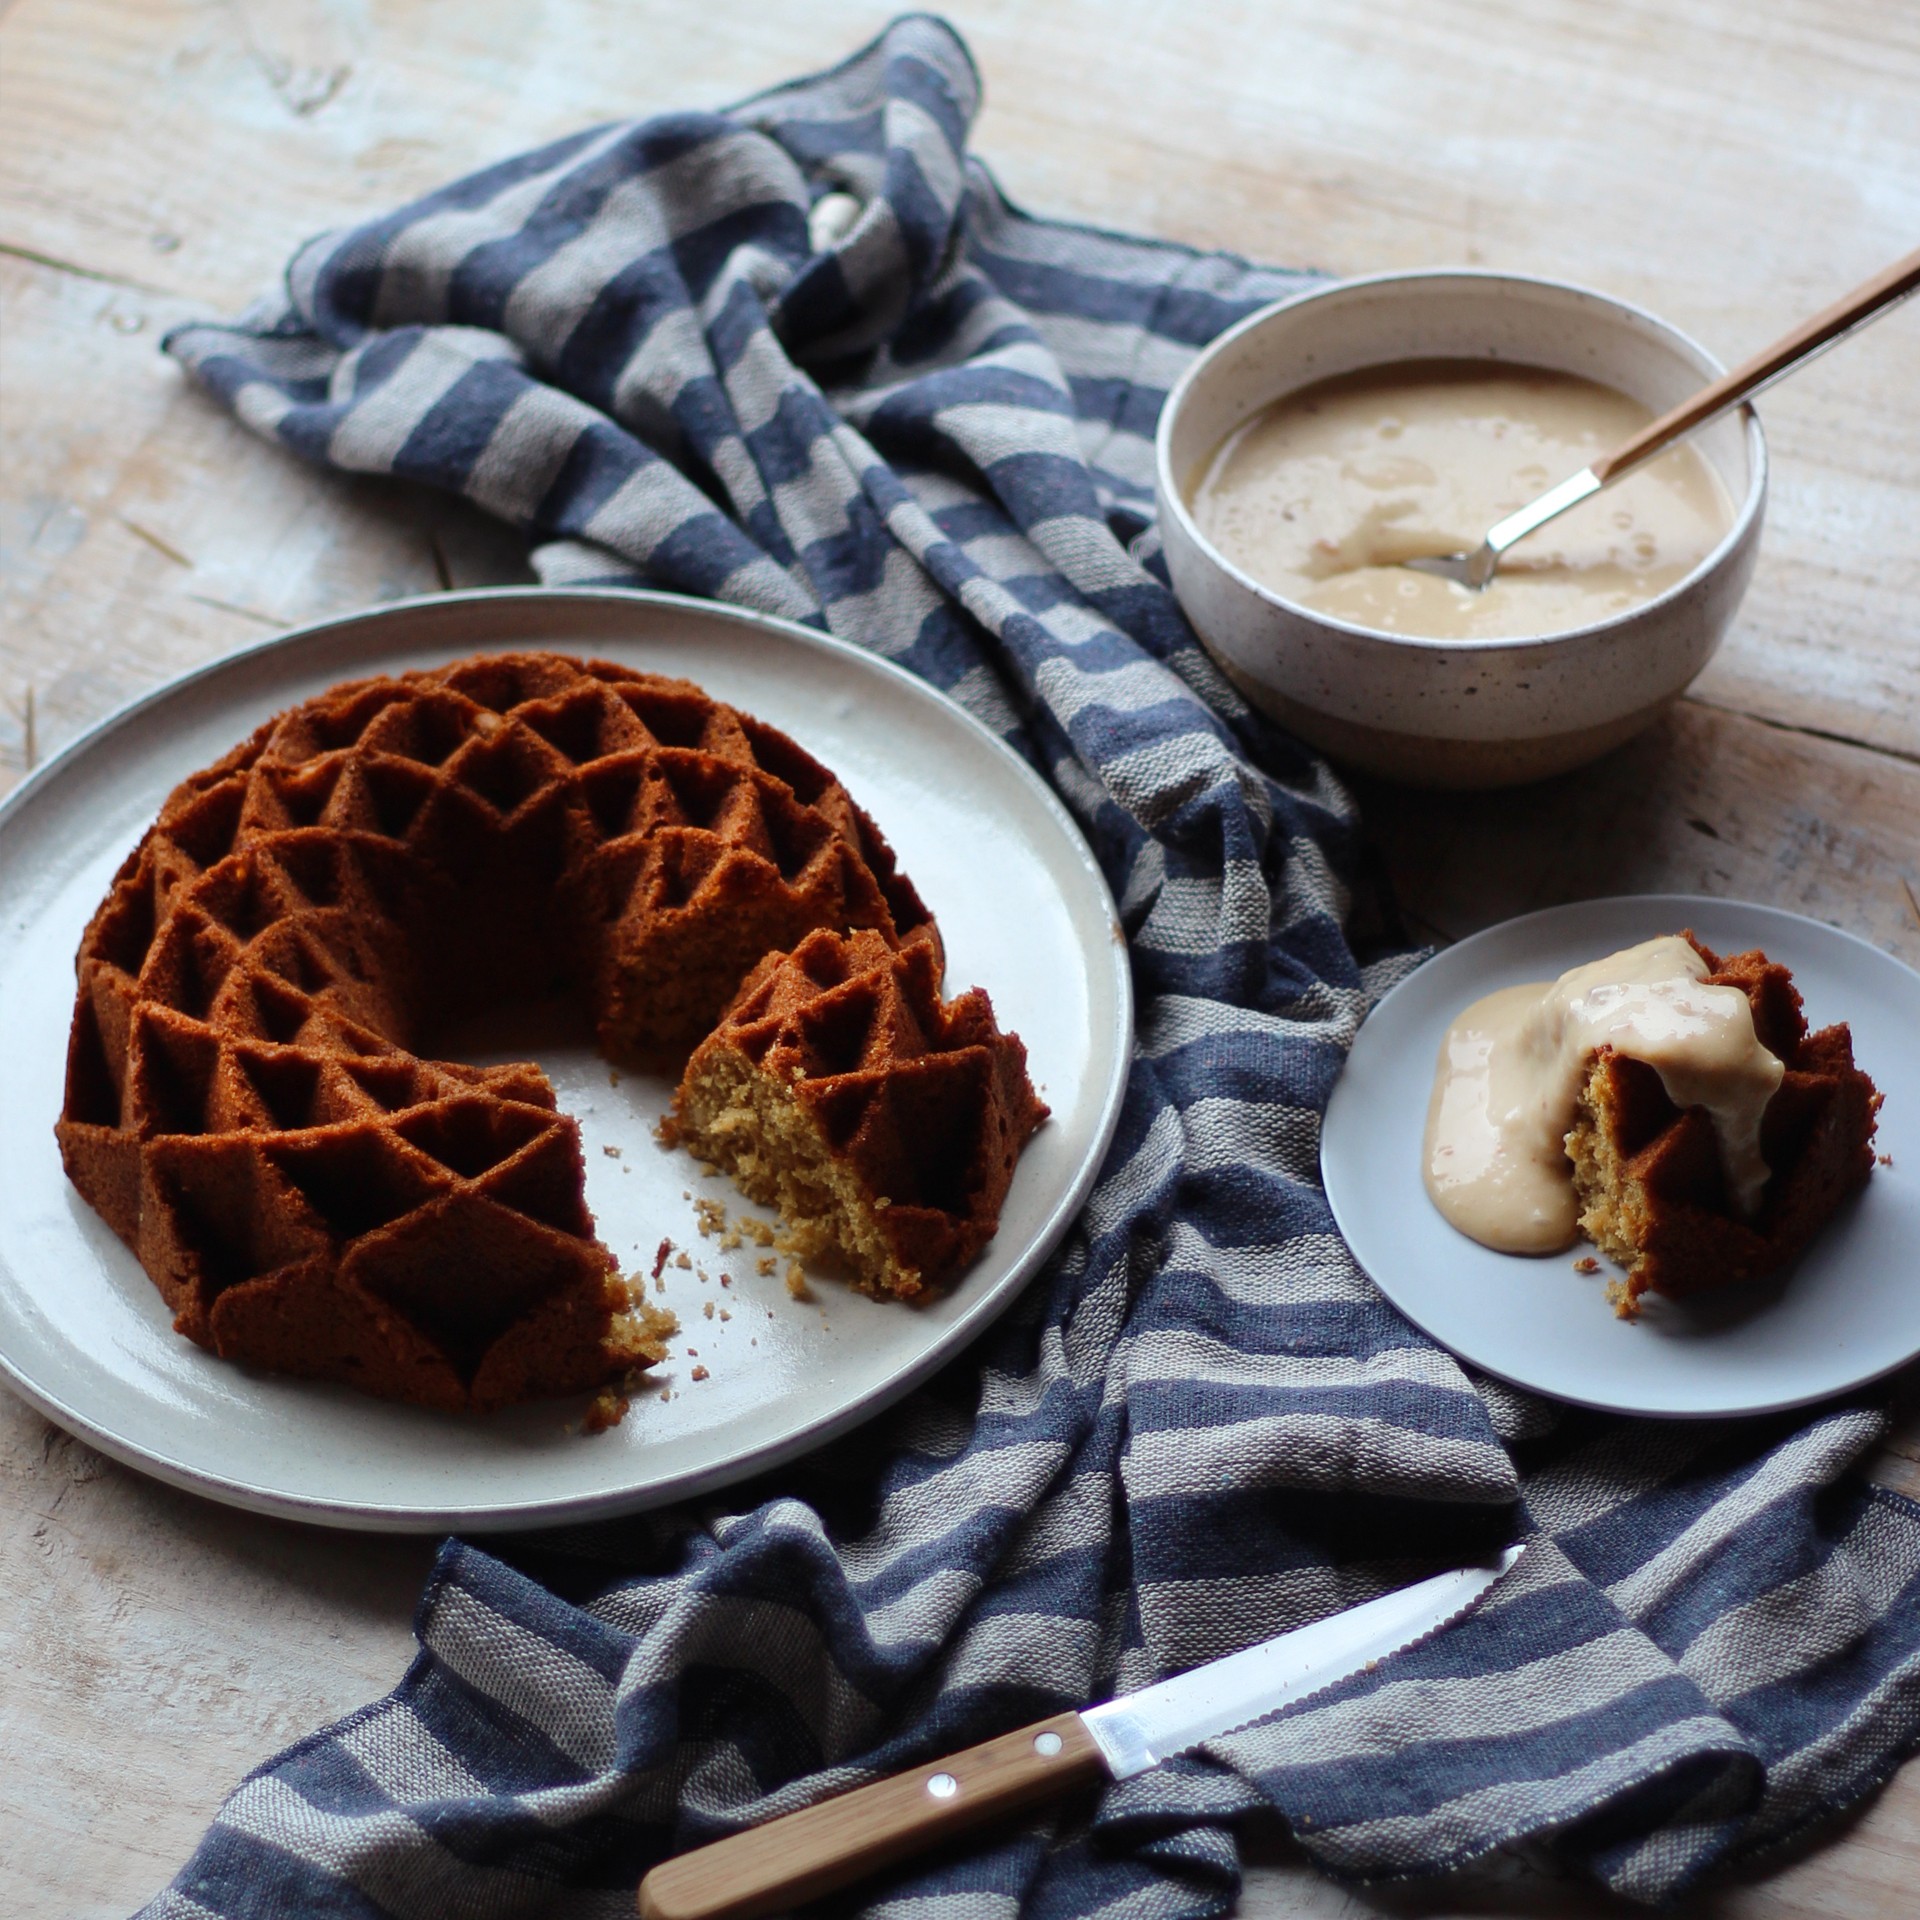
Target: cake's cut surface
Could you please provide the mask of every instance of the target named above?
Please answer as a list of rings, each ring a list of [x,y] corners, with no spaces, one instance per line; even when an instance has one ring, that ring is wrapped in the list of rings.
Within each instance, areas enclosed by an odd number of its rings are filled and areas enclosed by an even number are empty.
[[[342,686],[283,714],[171,795],[84,934],[59,1145],[73,1183],[142,1261],[186,1335],[225,1357],[433,1406],[478,1409],[605,1385],[662,1356],[671,1316],[632,1302],[586,1210],[579,1135],[535,1065],[475,1069],[431,1058],[435,1033],[478,1010],[562,991],[585,1000],[609,1054],[685,1056],[761,957],[818,927],[861,928],[885,951],[910,935],[938,969],[933,924],[872,823],[831,774],[785,736],[684,682],[549,654],[510,654]]]
[[[1756,1212],[1747,1218],[1731,1201],[1713,1124],[1703,1107],[1676,1108],[1652,1067],[1605,1047],[1593,1056],[1580,1092],[1575,1123],[1566,1140],[1584,1234],[1628,1271],[1615,1303],[1627,1315],[1647,1290],[1676,1295],[1758,1277],[1789,1262],[1872,1172],[1875,1117],[1881,1099],[1870,1078],[1853,1064],[1850,1031],[1843,1023],[1810,1034],[1789,972],[1757,950],[1723,959],[1687,934],[1708,968],[1707,984],[1736,988],[1748,997],[1758,1040],[1785,1065],[1785,1073],[1763,1116],[1760,1146],[1770,1174]]]
[[[937,954],[922,938],[896,948],[871,931],[840,936],[823,930],[760,965],[689,1061],[678,1092],[671,1132],[702,1158],[726,1169],[747,1197],[779,1207],[794,1250],[840,1262],[864,1291],[912,1299],[924,1295],[972,1260],[993,1235],[1021,1147],[1047,1115],[1027,1076],[1023,1044],[997,1028],[987,996],[978,989],[943,1003]]]

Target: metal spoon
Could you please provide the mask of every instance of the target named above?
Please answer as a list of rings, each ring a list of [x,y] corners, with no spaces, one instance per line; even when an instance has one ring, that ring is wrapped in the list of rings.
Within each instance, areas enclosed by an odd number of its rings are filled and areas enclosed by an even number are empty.
[[[1525,536],[1645,463],[1671,444],[1746,401],[1920,288],[1920,250],[1916,250],[1647,426],[1605,456],[1493,525],[1473,552],[1405,559],[1399,564],[1477,590],[1486,588],[1507,551]]]

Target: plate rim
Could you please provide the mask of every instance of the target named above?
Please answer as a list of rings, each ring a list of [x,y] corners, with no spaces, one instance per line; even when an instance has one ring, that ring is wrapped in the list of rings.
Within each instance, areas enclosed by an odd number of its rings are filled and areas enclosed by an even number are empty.
[[[1117,1129],[1131,1071],[1135,999],[1128,950],[1114,898],[1086,837],[1059,796],[1017,752],[931,682],[877,653],[794,621],[692,596],[643,587],[513,585],[411,595],[267,634],[184,671],[130,698],[65,744],[0,800],[0,854],[17,820],[82,757],[98,750],[139,716],[275,653],[290,654],[356,627],[377,627],[397,616],[471,608],[477,611],[582,602],[712,620],[802,645],[893,682],[985,748],[1042,805],[1104,909],[1114,936],[1106,945],[1113,1013],[1106,1034],[1089,1030],[1095,1048],[1104,1041],[1112,1062],[1087,1151],[1043,1218],[1026,1249],[993,1288],[879,1387],[740,1454],[648,1484],[541,1501],[423,1506],[285,1492],[161,1455],[81,1411],[28,1377],[0,1343],[0,1369],[10,1389],[47,1417],[110,1457],[165,1483],[238,1509],[357,1531],[401,1533],[533,1530],[654,1509],[719,1490],[788,1464],[884,1412],[985,1333],[1020,1299],[1087,1203]],[[474,653],[519,650],[512,642],[483,637],[471,647]],[[1086,954],[1087,976],[1099,977],[1102,955]]]
[[[1384,1298],[1417,1329],[1459,1362],[1514,1387],[1564,1405],[1631,1418],[1680,1421],[1758,1417],[1822,1404],[1881,1380],[1920,1359],[1920,1340],[1912,1349],[1838,1383],[1820,1386],[1810,1392],[1701,1407],[1653,1407],[1627,1403],[1615,1398],[1586,1396],[1546,1386],[1462,1350],[1438,1331],[1362,1260],[1341,1219],[1327,1165],[1327,1141],[1335,1108],[1349,1082],[1348,1068],[1367,1026],[1435,963],[1541,922],[1560,920],[1592,907],[1699,909],[1748,913],[1813,929],[1819,937],[1838,939],[1909,975],[1920,993],[1920,970],[1853,931],[1789,908],[1734,897],[1686,893],[1643,892],[1589,896],[1510,916],[1437,950],[1394,985],[1366,1015],[1330,1095],[1322,1128],[1319,1160],[1322,1184],[1334,1222],[1356,1263]]]

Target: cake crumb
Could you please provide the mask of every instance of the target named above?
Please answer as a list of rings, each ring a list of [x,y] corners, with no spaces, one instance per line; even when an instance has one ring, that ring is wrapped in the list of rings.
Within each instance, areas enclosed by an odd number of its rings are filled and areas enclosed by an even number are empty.
[[[784,1276],[784,1284],[789,1295],[797,1301],[810,1301],[815,1297],[808,1285],[805,1271],[798,1259],[789,1260]]]
[[[1572,1263],[1574,1271],[1582,1274],[1589,1275],[1597,1273],[1601,1270],[1599,1261],[1591,1256],[1583,1256]]]
[[[1877,1164],[1884,1167],[1891,1168],[1894,1163],[1892,1154],[1884,1152],[1876,1155]]]
[[[666,1290],[666,1282],[663,1276],[656,1274],[654,1278],[654,1286],[656,1293],[664,1293]]]
[[[708,1368],[702,1365],[694,1367],[691,1371],[691,1379],[696,1382],[706,1381],[710,1376]]]
[[[703,1237],[711,1237],[724,1230],[727,1224],[727,1214],[724,1204],[713,1199],[699,1198],[694,1201],[698,1230]]]
[[[742,1244],[742,1238],[740,1232],[733,1228],[729,1228],[720,1238],[720,1251],[732,1251],[738,1249]]]
[[[683,1270],[691,1270],[692,1264],[690,1255],[685,1251],[679,1251],[675,1257],[673,1263],[676,1268]]]
[[[619,1146],[611,1144],[605,1144],[602,1149],[604,1155],[611,1159],[618,1160],[622,1158],[622,1151]]]
[[[673,1244],[670,1238],[663,1237],[657,1248],[652,1269],[652,1278],[658,1280],[673,1250]]]
[[[1618,1318],[1631,1321],[1640,1317],[1636,1298],[1625,1281],[1616,1279],[1608,1283],[1605,1289],[1605,1296]]]
[[[743,1215],[738,1225],[745,1237],[761,1247],[772,1247],[775,1241],[775,1230],[766,1222],[753,1215]]]
[[[724,1307],[719,1310],[718,1318],[722,1321],[729,1321],[731,1317],[730,1311]]]
[[[756,1270],[761,1276],[770,1277],[775,1273],[778,1263],[775,1257],[768,1255],[756,1259]]]
[[[708,1299],[703,1306],[704,1318],[713,1319],[715,1312],[715,1305],[713,1299]]]
[[[588,1434],[598,1434],[619,1423],[629,1410],[630,1402],[626,1395],[610,1387],[597,1394],[589,1404],[582,1423],[582,1431]]]

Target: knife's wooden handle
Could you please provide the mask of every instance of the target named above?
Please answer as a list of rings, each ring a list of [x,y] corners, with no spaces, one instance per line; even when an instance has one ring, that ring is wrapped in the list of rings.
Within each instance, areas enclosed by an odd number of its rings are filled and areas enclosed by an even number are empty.
[[[820,1897],[981,1822],[1052,1797],[1103,1773],[1103,1762],[1078,1713],[1068,1712],[812,1806],[663,1863],[647,1874],[638,1891],[642,1920],[754,1920]]]

